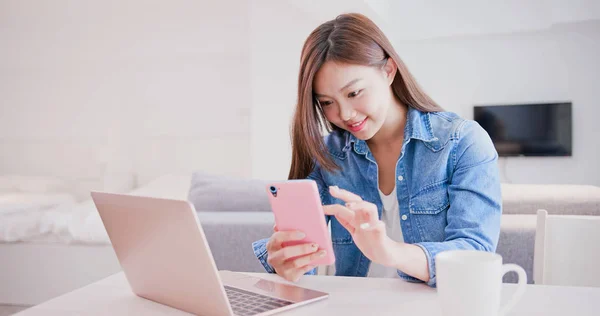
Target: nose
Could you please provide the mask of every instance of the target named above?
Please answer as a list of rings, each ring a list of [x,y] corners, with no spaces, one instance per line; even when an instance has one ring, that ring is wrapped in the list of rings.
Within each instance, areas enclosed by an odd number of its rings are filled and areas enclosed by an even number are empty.
[[[340,104],[340,118],[344,121],[348,121],[355,117],[357,113],[352,107],[353,106],[348,105]]]

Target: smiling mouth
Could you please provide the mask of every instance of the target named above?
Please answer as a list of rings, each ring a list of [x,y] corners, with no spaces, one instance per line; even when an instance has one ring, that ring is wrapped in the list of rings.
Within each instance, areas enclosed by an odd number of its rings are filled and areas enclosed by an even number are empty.
[[[347,124],[348,127],[351,131],[356,132],[361,131],[364,126],[367,120],[367,118],[365,118],[365,119],[359,122],[358,122],[351,124]]]

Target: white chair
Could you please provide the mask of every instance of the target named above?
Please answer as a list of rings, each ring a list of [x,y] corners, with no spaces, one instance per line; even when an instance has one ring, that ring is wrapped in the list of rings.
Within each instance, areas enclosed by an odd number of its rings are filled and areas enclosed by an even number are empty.
[[[600,287],[600,216],[549,215],[546,210],[538,210],[534,257],[534,283],[548,285],[579,286],[589,286]]]

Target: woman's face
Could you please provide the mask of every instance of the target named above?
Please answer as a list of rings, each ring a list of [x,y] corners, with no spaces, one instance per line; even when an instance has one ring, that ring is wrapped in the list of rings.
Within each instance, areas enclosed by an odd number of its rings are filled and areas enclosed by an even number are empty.
[[[329,122],[342,129],[349,131],[359,139],[368,140],[374,136],[384,123],[388,110],[393,101],[393,94],[390,87],[396,71],[390,58],[384,68],[379,68],[359,65],[338,63],[329,61],[323,64],[316,74],[313,84],[315,95],[324,112],[326,118]]]

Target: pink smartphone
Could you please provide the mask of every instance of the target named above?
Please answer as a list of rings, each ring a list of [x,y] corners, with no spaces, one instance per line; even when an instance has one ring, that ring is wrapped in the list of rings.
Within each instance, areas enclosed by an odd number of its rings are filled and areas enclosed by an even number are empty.
[[[316,260],[310,263],[316,265],[327,265],[335,263],[335,257],[332,246],[331,238],[327,226],[316,182],[312,180],[287,180],[287,181],[272,183],[266,187],[272,210],[274,214],[277,227],[279,231],[291,231],[296,230],[304,232],[306,236],[303,240],[287,242],[282,246],[294,245],[306,243],[315,243],[319,246],[319,250],[324,250],[327,252],[325,257]]]

